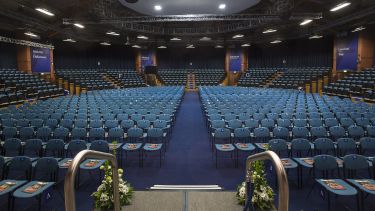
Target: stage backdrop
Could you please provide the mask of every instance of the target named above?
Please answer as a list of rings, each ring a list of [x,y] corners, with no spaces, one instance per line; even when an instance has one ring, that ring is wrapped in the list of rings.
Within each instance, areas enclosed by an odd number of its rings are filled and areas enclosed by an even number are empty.
[[[154,65],[153,59],[155,55],[155,52],[151,50],[143,50],[145,51],[141,51],[141,66],[142,72],[143,72],[146,66],[150,66]]]
[[[229,56],[229,71],[234,72],[240,72],[241,70],[241,63],[242,59],[241,57],[242,53],[242,49],[240,48],[236,48],[238,49],[230,49]]]
[[[30,48],[31,52],[31,62],[32,72],[37,73],[41,73],[50,72],[51,70],[50,51],[50,49],[46,48],[40,48],[32,47]]]
[[[345,36],[341,36],[336,38],[336,69],[339,70],[357,70],[358,56],[358,33],[350,33]]]

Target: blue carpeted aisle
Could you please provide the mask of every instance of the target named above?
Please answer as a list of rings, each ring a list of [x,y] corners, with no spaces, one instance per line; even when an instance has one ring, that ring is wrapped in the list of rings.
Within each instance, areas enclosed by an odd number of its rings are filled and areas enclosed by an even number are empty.
[[[187,92],[185,95],[178,113],[175,126],[173,129],[170,144],[161,168],[159,166],[157,158],[153,161],[147,159],[143,168],[139,168],[135,161],[128,163],[125,169],[125,178],[137,189],[142,189],[147,188],[155,184],[167,184],[171,185],[176,184],[182,184],[187,185],[192,184],[196,185],[201,184],[217,184],[227,189],[234,189],[239,182],[244,178],[244,168],[234,168],[233,163],[229,161],[223,161],[221,166],[217,169],[215,168],[210,147],[207,130],[202,113],[201,106],[198,93],[194,92]]]

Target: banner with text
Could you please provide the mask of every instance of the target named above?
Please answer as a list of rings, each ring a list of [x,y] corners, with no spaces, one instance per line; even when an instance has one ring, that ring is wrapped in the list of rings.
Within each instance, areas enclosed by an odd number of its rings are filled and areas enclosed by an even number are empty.
[[[154,51],[142,51],[141,54],[141,68],[143,72],[146,66],[150,66],[154,65],[153,59],[154,57]]]
[[[237,72],[241,71],[242,53],[242,49],[230,49],[229,54],[229,71],[233,72]]]
[[[359,38],[358,33],[352,33],[345,36],[339,37],[336,38],[336,69],[339,70],[357,70],[358,56],[358,40]]]
[[[30,48],[31,52],[31,62],[32,72],[37,73],[41,73],[50,72],[51,70],[50,51],[50,49],[46,48],[38,48],[32,47]]]

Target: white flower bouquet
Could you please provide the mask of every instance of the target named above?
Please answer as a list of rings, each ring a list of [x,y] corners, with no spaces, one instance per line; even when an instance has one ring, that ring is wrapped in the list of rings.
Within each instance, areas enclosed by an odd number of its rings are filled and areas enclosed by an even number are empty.
[[[104,165],[100,167],[100,169],[105,171],[105,175],[103,180],[102,181],[101,185],[98,187],[96,192],[92,193],[92,195],[91,195],[94,199],[95,204],[95,208],[101,208],[106,210],[110,209],[114,209],[114,191],[112,181],[112,171],[111,167],[108,162],[104,162],[106,163]],[[120,207],[130,204],[131,199],[133,194],[133,188],[127,182],[122,179],[123,171],[122,169],[118,169],[119,185]]]
[[[107,160],[99,169],[105,171],[104,178],[100,186],[98,187],[96,192],[92,193],[92,197],[94,198],[95,208],[101,208],[99,209],[109,210],[114,209],[114,190],[112,182],[113,175],[112,174],[112,167]],[[120,207],[130,204],[133,193],[133,188],[127,182],[122,179],[123,173],[123,169],[118,169],[119,187]],[[116,155],[116,149],[114,149],[112,154]],[[118,142],[113,142],[114,145]]]
[[[274,193],[272,188],[268,185],[264,168],[264,164],[263,161],[255,161],[252,165],[253,172],[252,173],[253,195],[251,201],[254,206],[255,210],[273,210],[274,208]],[[236,193],[237,199],[239,204],[244,205],[245,205],[246,201],[246,183],[244,182],[238,186],[237,189],[237,195]]]

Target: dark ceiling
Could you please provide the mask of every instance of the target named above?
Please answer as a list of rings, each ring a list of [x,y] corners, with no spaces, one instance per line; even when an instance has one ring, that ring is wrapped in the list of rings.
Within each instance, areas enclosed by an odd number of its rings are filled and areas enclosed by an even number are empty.
[[[334,13],[328,10],[345,0],[262,0],[257,4],[249,8],[244,8],[240,13],[225,15],[216,15],[196,16],[189,20],[183,15],[180,20],[173,16],[166,16],[158,17],[141,14],[126,7],[117,0],[0,0],[0,34],[21,39],[31,39],[23,33],[30,31],[41,36],[33,41],[48,43],[57,43],[67,38],[71,38],[79,42],[92,42],[97,43],[105,41],[110,43],[124,45],[128,39],[130,44],[136,44],[142,46],[157,46],[162,45],[173,46],[183,46],[189,44],[209,46],[251,43],[266,43],[278,39],[283,40],[308,37],[315,34],[327,36],[351,30],[359,26],[363,26],[370,30],[374,28],[375,18],[375,0],[351,0],[351,5]],[[56,15],[52,17],[46,16],[36,11],[37,7],[46,8]],[[311,18],[315,20],[311,23],[305,26],[298,25],[302,20]],[[85,24],[85,29],[80,29],[74,26],[75,21]],[[278,30],[274,33],[262,34],[264,30],[270,28]],[[122,34],[119,36],[106,35],[109,30]],[[244,38],[232,39],[233,35],[242,33]],[[148,40],[136,39],[139,34],[147,36]],[[180,37],[182,41],[169,41],[173,37]],[[200,41],[203,36],[211,38],[211,41]],[[159,2],[169,2],[166,0],[160,0]],[[212,0],[200,0],[204,1],[214,1]]]

